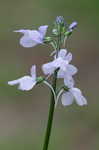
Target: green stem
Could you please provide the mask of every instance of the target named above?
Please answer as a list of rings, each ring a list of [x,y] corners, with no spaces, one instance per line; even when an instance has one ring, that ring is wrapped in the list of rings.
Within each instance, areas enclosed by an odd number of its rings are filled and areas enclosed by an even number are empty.
[[[45,139],[44,143],[43,150],[47,150],[48,149],[49,141],[51,133],[53,119],[55,106],[55,102],[53,93],[51,93],[51,98],[49,112],[48,120],[46,132]],[[56,87],[57,75],[57,71],[55,71],[53,78],[53,85],[52,85],[55,92],[56,92]]]
[[[45,137],[44,143],[43,150],[48,150],[49,141],[51,133],[53,119],[55,106],[55,101],[53,93],[51,91],[51,98],[49,112],[47,126]],[[55,93],[56,93],[56,89],[57,75],[57,69],[54,73],[52,85],[53,88]],[[57,44],[57,48],[56,59],[58,57],[58,53],[60,49],[61,41],[61,32],[60,35],[59,34]]]

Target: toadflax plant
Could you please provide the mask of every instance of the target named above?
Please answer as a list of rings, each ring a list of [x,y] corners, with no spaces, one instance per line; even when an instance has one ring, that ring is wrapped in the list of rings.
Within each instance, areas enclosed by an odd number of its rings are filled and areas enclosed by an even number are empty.
[[[58,16],[55,21],[51,36],[46,36],[46,34],[48,27],[47,25],[40,26],[37,30],[25,30],[23,29],[14,31],[14,32],[18,32],[22,34],[22,36],[20,39],[20,45],[27,48],[32,47],[34,47],[39,44],[51,45],[53,49],[53,52],[51,53],[51,57],[53,57],[53,61],[47,63],[42,65],[42,70],[45,76],[37,76],[36,73],[36,67],[37,66],[33,65],[30,70],[30,75],[25,75],[25,76],[15,80],[11,81],[8,82],[9,85],[18,85],[18,90],[28,91],[38,84],[44,83],[45,84],[51,89],[51,96],[49,112],[47,127],[45,137],[43,148],[43,150],[47,150],[51,133],[54,111],[58,103],[58,100],[61,99],[62,105],[65,106],[71,105],[74,101],[80,106],[87,105],[87,102],[81,91],[77,88],[75,87],[75,83],[73,77],[77,72],[78,70],[75,66],[71,64],[72,58],[72,53],[67,51],[66,46],[66,42],[67,40],[70,36],[77,25],[77,21],[72,23],[73,24],[67,25],[63,17],[62,16]],[[57,80],[59,79],[63,79],[63,83],[59,88],[57,85]],[[49,80],[51,76],[53,77],[51,82],[49,82]]]

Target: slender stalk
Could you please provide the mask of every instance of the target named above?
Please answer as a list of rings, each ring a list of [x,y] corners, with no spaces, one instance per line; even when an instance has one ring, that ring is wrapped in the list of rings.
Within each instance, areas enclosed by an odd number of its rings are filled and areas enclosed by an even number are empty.
[[[53,93],[51,91],[51,98],[49,111],[48,120],[46,132],[45,139],[44,143],[43,150],[47,150],[48,149],[49,141],[51,133],[53,118],[54,114],[55,102]],[[53,85],[52,85],[55,92],[56,92],[56,87],[57,75],[57,71],[55,71],[53,78]]]
[[[53,119],[55,106],[55,101],[53,93],[51,91],[51,98],[49,112],[47,126],[45,137],[44,143],[43,150],[48,150],[49,141],[51,133]],[[57,79],[57,69],[54,73],[53,77],[52,86],[54,90],[55,94],[56,93],[56,89]],[[58,51],[60,50],[60,46],[61,42],[60,43],[61,39],[61,33],[59,37],[58,35],[57,49],[56,58],[58,57]]]

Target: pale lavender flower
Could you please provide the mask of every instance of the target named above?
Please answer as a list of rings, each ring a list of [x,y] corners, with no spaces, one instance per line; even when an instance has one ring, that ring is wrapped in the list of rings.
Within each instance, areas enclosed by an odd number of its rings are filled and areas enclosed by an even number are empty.
[[[31,76],[25,76],[20,78],[16,80],[10,81],[7,83],[10,85],[17,85],[18,83],[18,89],[22,90],[23,91],[27,91],[32,89],[36,84],[37,83],[36,78],[36,67],[34,64],[31,68],[30,72]]]
[[[75,99],[75,102],[80,106],[87,105],[87,100],[86,99],[82,94],[81,90],[77,88],[72,87],[72,89],[71,87],[67,93],[67,91],[62,94],[62,96],[61,100],[63,105],[66,106],[71,105]]]
[[[64,78],[64,76],[70,76],[74,75],[77,71],[77,68],[70,64],[69,64],[72,59],[72,54],[70,53],[67,54],[67,50],[65,49],[61,49],[58,54],[58,55],[57,59],[55,55],[55,59],[53,61],[43,65],[42,68],[43,71],[45,75],[52,75],[53,74],[55,70],[59,68],[58,74],[58,78]]]
[[[64,82],[65,86],[67,86],[69,88],[68,91],[67,91],[62,94],[62,98],[61,99],[62,103],[64,106],[71,105],[73,102],[75,100],[77,104],[81,106],[86,105],[87,105],[87,101],[83,95],[82,94],[81,90],[77,88],[74,87],[74,81],[72,77],[70,76],[69,75],[67,79],[67,77],[64,78]]]
[[[42,44],[47,30],[48,26],[46,25],[42,26],[41,26],[37,29],[39,30],[32,30],[24,29],[13,31],[15,32],[19,32],[23,34],[23,35],[20,40],[20,45],[27,48],[29,47],[33,47],[39,44]]]

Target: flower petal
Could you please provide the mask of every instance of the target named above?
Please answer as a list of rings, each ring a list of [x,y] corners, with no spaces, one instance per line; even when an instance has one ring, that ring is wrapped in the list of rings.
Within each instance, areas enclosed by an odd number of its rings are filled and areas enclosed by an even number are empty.
[[[27,91],[32,89],[36,83],[36,81],[33,81],[32,77],[28,76],[25,76],[23,77],[13,81],[9,81],[8,84],[10,85],[14,85],[19,84],[18,89],[23,90],[23,91],[26,90]]]
[[[74,66],[70,64],[68,64],[66,68],[69,75],[70,73],[71,76],[77,73],[78,69]]]
[[[52,62],[53,66],[57,69],[59,67],[60,67],[63,62],[63,59],[59,57],[60,58],[58,58],[53,61]]]
[[[8,81],[8,84],[12,86],[18,84],[19,83],[19,79],[11,81]]]
[[[63,105],[66,106],[71,105],[73,102],[73,96],[70,92],[66,92],[62,94],[62,96],[61,100]]]
[[[69,64],[71,62],[72,58],[72,53],[68,53],[66,57],[65,58],[68,62]]]
[[[55,69],[54,65],[53,67],[53,62],[52,62],[42,65],[42,69],[45,75],[49,75],[53,74],[53,73]]]
[[[58,57],[62,57],[60,58],[65,59],[67,52],[67,50],[65,49],[61,49],[58,54]]]
[[[29,30],[27,29],[19,29],[21,30],[16,30],[13,32],[20,32],[18,33],[28,34]]]
[[[86,105],[87,105],[87,101],[83,95],[82,94],[80,90],[81,89],[75,88],[71,88],[70,91],[74,97],[75,99],[77,104],[81,106]]]
[[[44,37],[47,31],[48,25],[43,25],[45,26],[40,26],[39,29],[39,31],[42,35]]]
[[[87,105],[87,101],[85,97],[82,95],[82,100],[84,105]]]
[[[42,44],[43,42],[43,38],[41,33],[36,30],[30,30],[29,35],[30,38],[36,42],[38,43],[36,44]]]
[[[60,57],[59,57],[53,61],[53,65],[56,69],[59,68],[64,71],[66,71],[66,68],[68,64],[68,61],[65,60]]]
[[[73,78],[71,77],[73,76],[65,75],[64,79],[64,83],[68,88],[72,88],[73,87],[75,83]]]
[[[24,35],[20,40],[20,45],[27,48],[36,46],[38,43],[35,41],[31,39],[31,37]]]
[[[36,80],[36,65],[33,65],[31,68],[30,72],[33,80]]]
[[[65,72],[61,69],[59,69],[57,76],[57,78],[64,78],[65,76]]]

